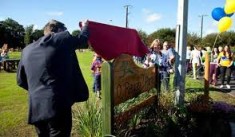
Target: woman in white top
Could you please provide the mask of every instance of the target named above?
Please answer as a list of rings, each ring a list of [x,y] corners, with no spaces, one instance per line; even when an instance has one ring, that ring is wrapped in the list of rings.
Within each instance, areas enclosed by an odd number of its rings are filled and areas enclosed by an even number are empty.
[[[197,72],[198,67],[201,65],[201,55],[199,49],[198,51],[198,47],[194,47],[194,49],[191,53],[191,60],[193,68],[193,78],[196,79],[198,75]]]
[[[219,53],[219,51],[217,47],[214,47],[211,55],[211,62],[218,63],[218,60],[217,60]]]

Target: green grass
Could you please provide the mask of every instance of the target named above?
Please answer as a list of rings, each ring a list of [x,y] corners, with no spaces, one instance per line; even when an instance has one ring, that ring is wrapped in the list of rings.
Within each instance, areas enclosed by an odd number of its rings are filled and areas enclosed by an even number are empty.
[[[28,96],[27,92],[16,85],[16,73],[8,73],[0,70],[0,136],[5,137],[32,137],[36,136],[33,126],[27,125],[28,105]],[[94,95],[91,91],[93,81],[90,69],[91,62],[94,54],[90,51],[86,51],[84,52],[78,52],[78,58],[82,72],[89,87],[90,93],[89,104],[92,105],[92,103],[97,106],[97,102],[95,99]],[[188,99],[198,94],[203,94],[203,81],[196,80],[196,81],[191,78],[186,78],[186,92],[185,98]],[[217,101],[224,101],[231,104],[235,105],[235,98],[233,98],[229,95],[215,90],[210,92],[212,98]],[[10,58],[20,58],[20,52],[10,52]],[[83,103],[78,103],[74,105],[73,110],[80,106],[85,109],[90,107]],[[77,123],[73,126],[77,126],[73,132],[77,132],[81,125],[77,125]],[[194,90],[192,91],[187,90],[189,88]],[[99,101],[98,103],[99,107],[101,105]],[[84,114],[88,111],[84,110]],[[83,112],[79,110],[80,114]],[[99,122],[95,124],[100,125]],[[82,116],[83,114],[79,115]]]
[[[191,98],[196,96],[194,95],[203,94],[204,92],[204,80],[194,80],[194,79],[190,77],[186,77],[186,83],[185,85],[186,89],[185,100],[189,100]],[[212,87],[210,87],[209,90],[210,90],[209,95],[214,101],[223,101],[233,105],[235,105],[235,98],[230,95]]]
[[[20,59],[21,53],[22,52],[9,52],[9,58],[16,59]]]
[[[19,126],[26,126],[27,118],[26,116],[27,112],[27,92],[20,88],[16,85],[16,74],[14,73],[8,73],[0,72],[0,79],[1,77],[0,86],[0,99],[1,97],[0,104],[0,136],[7,135],[11,132],[12,135],[16,135],[18,131],[15,128]]]
[[[28,96],[27,91],[26,91],[16,85],[16,73],[8,73],[1,70],[0,73],[0,136],[8,137],[15,136],[13,137],[20,136],[18,137],[24,136],[29,137],[36,136],[35,133],[33,126],[27,125],[28,105]],[[80,52],[77,54],[82,72],[89,87],[90,91],[91,91],[92,83],[92,77],[90,69],[91,62],[93,57],[93,53],[89,51],[84,51],[86,52]],[[9,54],[11,58],[20,58],[20,52],[12,52]],[[90,93],[91,98],[94,98],[93,97],[92,93]]]

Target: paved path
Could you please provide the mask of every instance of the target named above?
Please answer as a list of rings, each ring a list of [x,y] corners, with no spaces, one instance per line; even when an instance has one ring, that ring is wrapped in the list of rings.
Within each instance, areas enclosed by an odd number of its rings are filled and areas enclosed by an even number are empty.
[[[223,91],[224,91],[228,94],[234,97],[235,97],[235,79],[233,78],[231,78],[230,86],[231,86],[230,90],[226,88],[226,86],[222,89],[220,90]],[[216,87],[216,88],[221,89],[219,88],[221,83],[221,82],[219,79]],[[225,83],[226,85],[226,80]]]
[[[232,96],[235,98],[235,78],[231,78],[230,85],[231,86],[230,89],[227,89],[225,85],[224,88],[221,89],[220,87],[221,83],[221,81],[222,80],[218,79],[217,84],[215,87],[211,85],[212,88],[215,88],[219,90]],[[202,75],[200,76],[199,77],[200,80],[204,80],[204,76]],[[226,84],[226,80],[225,80],[224,84]]]

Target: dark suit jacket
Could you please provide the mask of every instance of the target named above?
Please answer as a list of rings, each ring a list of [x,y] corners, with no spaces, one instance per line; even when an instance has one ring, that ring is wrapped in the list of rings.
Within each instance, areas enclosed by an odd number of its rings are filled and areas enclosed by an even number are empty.
[[[35,42],[27,46],[23,49],[21,59],[18,67],[17,74],[17,81],[18,85],[25,89],[29,91],[29,116],[28,123],[33,124],[38,121],[47,120],[57,115],[62,111],[70,110],[72,105],[76,102],[79,102],[87,100],[89,95],[88,92],[88,88],[80,69],[75,51],[75,49],[80,48],[87,48],[88,32],[86,26],[81,33],[80,37],[74,37],[70,35],[67,31],[56,33],[54,33],[44,36]]]

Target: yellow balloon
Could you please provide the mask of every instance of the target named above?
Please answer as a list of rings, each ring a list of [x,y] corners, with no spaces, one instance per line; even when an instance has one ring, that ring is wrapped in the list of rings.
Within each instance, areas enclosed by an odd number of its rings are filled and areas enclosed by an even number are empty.
[[[224,4],[226,4],[231,1],[235,1],[233,0],[226,0],[226,3]]]
[[[230,14],[235,12],[235,0],[227,0],[225,5],[224,10],[226,14]]]
[[[220,19],[218,23],[218,29],[220,32],[224,32],[229,29],[232,25],[232,19],[229,17],[224,17]]]

